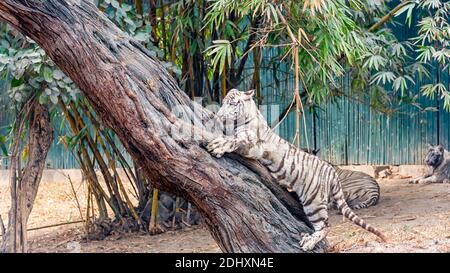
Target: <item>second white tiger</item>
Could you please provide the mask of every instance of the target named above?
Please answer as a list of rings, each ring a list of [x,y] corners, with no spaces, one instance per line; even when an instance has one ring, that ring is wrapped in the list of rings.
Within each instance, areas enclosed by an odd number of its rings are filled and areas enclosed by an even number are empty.
[[[378,203],[380,196],[380,188],[377,182],[374,178],[369,175],[362,172],[342,169],[335,167],[340,182],[343,190],[345,199],[350,208],[355,209],[360,209],[365,208],[376,205]],[[334,202],[332,202],[334,208],[338,205]]]
[[[223,104],[216,116],[225,123],[229,136],[216,138],[208,144],[207,148],[215,157],[220,157],[225,153],[234,152],[248,158],[256,159],[267,167],[273,177],[277,179],[278,183],[291,191],[295,191],[305,211],[306,215],[313,226],[314,230],[312,234],[302,234],[300,245],[304,251],[311,251],[318,242],[325,238],[328,232],[328,202],[334,200],[342,214],[351,221],[385,240],[385,236],[377,229],[366,223],[353,212],[346,203],[338,176],[332,165],[315,156],[302,151],[293,145],[281,138],[272,131],[253,100],[254,91],[241,92],[233,88],[223,100]]]
[[[365,208],[376,205],[380,198],[380,188],[376,180],[371,176],[363,172],[344,169],[334,166],[335,169],[344,194],[344,197],[349,207],[354,210],[359,209]],[[302,151],[307,152],[317,156],[318,150],[302,148]],[[337,203],[333,199],[329,205],[330,208],[337,208]]]

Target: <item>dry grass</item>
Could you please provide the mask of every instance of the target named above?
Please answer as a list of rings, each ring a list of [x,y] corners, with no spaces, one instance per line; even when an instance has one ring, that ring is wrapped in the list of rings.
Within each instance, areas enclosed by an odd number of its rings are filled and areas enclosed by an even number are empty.
[[[39,189],[29,220],[28,228],[30,228],[72,221],[81,220],[81,218],[73,192],[68,181],[60,181],[52,183],[47,183],[43,181]],[[10,205],[10,198],[9,185],[5,184],[0,184],[0,213],[6,225],[7,221],[7,215]],[[86,189],[85,184],[79,182],[74,184],[74,187],[81,205],[82,210],[85,210],[86,204]]]

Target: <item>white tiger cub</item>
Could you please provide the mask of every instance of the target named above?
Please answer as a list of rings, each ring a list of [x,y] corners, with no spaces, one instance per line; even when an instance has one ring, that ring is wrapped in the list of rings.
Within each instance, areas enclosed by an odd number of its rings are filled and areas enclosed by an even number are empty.
[[[329,230],[327,208],[329,201],[335,200],[339,209],[345,217],[356,224],[380,237],[385,242],[385,237],[380,231],[366,223],[349,208],[346,202],[334,167],[315,156],[302,151],[281,138],[270,129],[265,119],[261,114],[253,100],[254,90],[242,92],[232,88],[223,101],[223,105],[217,113],[217,117],[226,124],[227,133],[232,135],[216,138],[207,145],[208,152],[219,158],[225,153],[234,152],[248,158],[255,159],[267,167],[271,174],[279,183],[290,191],[295,191],[299,197],[305,212],[314,229],[313,234],[302,234],[300,245],[303,251],[311,251],[318,242],[325,238]]]

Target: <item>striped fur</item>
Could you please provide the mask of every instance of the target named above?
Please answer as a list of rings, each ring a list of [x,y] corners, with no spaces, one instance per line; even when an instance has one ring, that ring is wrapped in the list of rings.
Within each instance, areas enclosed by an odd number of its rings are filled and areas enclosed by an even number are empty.
[[[318,242],[325,238],[328,232],[328,202],[333,199],[344,216],[356,224],[385,240],[384,236],[380,231],[366,223],[353,212],[346,203],[342,189],[338,179],[338,175],[332,165],[315,156],[302,151],[281,138],[272,131],[253,100],[254,91],[241,92],[233,88],[224,99],[223,104],[216,116],[225,123],[226,136],[215,139],[208,144],[207,148],[215,157],[220,157],[225,153],[234,152],[248,158],[255,159],[268,168],[272,176],[277,179],[278,183],[287,189],[296,192],[304,208],[306,215],[313,226],[314,230],[313,234],[303,234],[300,244],[304,251],[311,251]]]
[[[367,174],[362,172],[342,169],[335,167],[335,169],[338,175],[338,179],[341,184],[345,199],[349,207],[353,209],[357,209],[366,208],[377,204],[379,200],[380,196],[380,188],[376,180],[371,176]],[[336,207],[336,203],[332,202],[333,207]]]
[[[371,176],[363,172],[348,170],[339,168],[335,166],[334,167],[338,175],[338,179],[341,184],[345,199],[348,205],[352,209],[360,209],[369,207],[377,204],[379,200],[380,196],[380,188],[376,180]],[[317,150],[308,148],[301,148],[302,151],[315,155],[319,152],[320,149]],[[336,209],[338,205],[332,199],[329,204],[329,208]]]

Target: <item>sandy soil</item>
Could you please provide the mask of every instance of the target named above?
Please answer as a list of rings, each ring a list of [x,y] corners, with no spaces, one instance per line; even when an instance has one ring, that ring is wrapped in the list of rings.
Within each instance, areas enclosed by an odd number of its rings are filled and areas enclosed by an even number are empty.
[[[83,229],[80,225],[75,227],[68,227],[60,228],[55,231],[42,233],[38,235],[34,234],[32,237],[30,247],[32,252],[82,252],[86,253],[99,252],[154,253],[172,253],[176,252],[187,253],[202,253],[221,252],[219,248],[207,230],[198,227],[194,228],[188,228],[176,231],[169,231],[163,234],[151,236],[144,234],[118,234],[110,236],[102,241],[87,241],[82,239]]]
[[[73,186],[74,190],[73,191],[71,185],[68,180],[59,182],[49,183],[42,181],[28,222],[28,228],[32,228],[55,224],[74,221],[81,220],[80,210],[84,213],[86,206],[86,188],[84,183],[74,183]],[[0,214],[6,226],[7,223],[7,216],[10,204],[10,197],[9,184],[5,183],[0,183]],[[78,210],[77,199],[80,206]],[[38,231],[29,233],[32,235]]]
[[[377,206],[356,212],[370,223],[384,231],[389,240],[389,243],[379,243],[375,236],[361,229],[347,221],[343,222],[342,216],[332,211],[330,221],[332,228],[328,238],[330,242],[332,252],[450,252],[450,184],[410,185],[404,180],[381,180],[382,198]],[[163,234],[152,236],[144,234],[116,234],[103,241],[83,241],[83,227],[80,223],[29,232],[31,252],[221,252],[211,237],[208,231],[200,227],[167,232]],[[69,182],[53,183],[47,183],[43,182],[39,191],[33,212],[30,218],[30,228],[71,221],[80,220],[78,207],[70,186]],[[9,205],[9,195],[7,185],[0,185],[0,213],[6,223],[7,210]],[[84,186],[75,183],[75,187],[80,204],[83,210],[85,203]]]
[[[328,237],[332,247],[332,251],[347,252],[450,252],[450,184],[440,184],[416,185],[408,184],[406,180],[382,180],[380,184],[382,197],[378,205],[370,208],[357,211],[358,215],[367,220],[367,222],[383,230],[388,239],[388,243],[378,243],[375,236],[361,229],[348,221],[342,222],[342,216],[335,214],[331,217],[331,223],[333,227]]]

